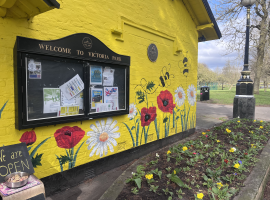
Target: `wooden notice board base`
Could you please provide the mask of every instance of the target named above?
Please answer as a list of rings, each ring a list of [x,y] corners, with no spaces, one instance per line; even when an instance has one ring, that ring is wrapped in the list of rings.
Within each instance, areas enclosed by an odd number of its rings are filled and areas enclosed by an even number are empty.
[[[42,183],[40,184],[35,186],[19,192],[8,196],[3,196],[1,192],[0,193],[1,196],[3,200],[25,200],[33,198],[34,199],[33,197],[38,196],[38,195],[43,193],[45,198],[45,193],[44,184],[39,180]],[[33,176],[36,178],[34,175],[30,175]]]

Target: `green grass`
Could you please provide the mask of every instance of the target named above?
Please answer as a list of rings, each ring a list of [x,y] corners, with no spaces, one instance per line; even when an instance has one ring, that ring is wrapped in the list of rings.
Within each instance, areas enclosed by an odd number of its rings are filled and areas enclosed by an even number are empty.
[[[234,97],[236,93],[236,88],[234,87],[230,90],[214,90],[210,91],[210,100],[205,102],[208,102],[206,103],[223,104],[228,104],[232,105],[233,103]],[[265,89],[260,89],[260,94],[258,95],[254,95],[256,100],[256,106],[270,106],[270,92],[269,88],[265,93],[264,90]],[[197,94],[197,101],[200,101],[200,92],[198,89]]]

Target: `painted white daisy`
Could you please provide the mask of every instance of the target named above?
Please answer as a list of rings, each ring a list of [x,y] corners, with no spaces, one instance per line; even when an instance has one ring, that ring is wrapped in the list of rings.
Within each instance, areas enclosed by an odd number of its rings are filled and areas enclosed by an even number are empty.
[[[187,92],[188,100],[190,105],[194,106],[194,105],[196,101],[196,87],[195,89],[194,85],[189,85],[191,86],[188,86]]]
[[[86,134],[91,138],[87,139],[86,144],[90,144],[87,146],[88,150],[92,150],[89,156],[90,157],[92,157],[96,151],[96,155],[100,154],[100,158],[101,157],[105,154],[106,156],[108,152],[108,146],[110,150],[112,152],[114,152],[114,150],[113,145],[117,147],[117,142],[115,139],[120,137],[120,133],[116,131],[120,130],[119,129],[119,126],[113,127],[117,124],[117,120],[116,119],[113,123],[113,119],[109,117],[105,125],[105,120],[102,119],[100,122],[96,120],[96,126],[93,124],[90,125],[90,128],[94,131],[90,131]]]
[[[135,117],[137,113],[136,104],[133,103],[129,105],[129,111],[128,118],[130,118],[131,119]]]
[[[176,95],[175,93],[175,101],[179,107],[180,106],[183,105],[185,98],[185,93],[183,88],[179,86],[175,91]]]

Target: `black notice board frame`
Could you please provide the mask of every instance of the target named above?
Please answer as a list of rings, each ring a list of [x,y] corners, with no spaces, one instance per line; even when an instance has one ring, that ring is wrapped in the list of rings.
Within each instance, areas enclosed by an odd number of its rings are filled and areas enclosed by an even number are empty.
[[[15,128],[19,130],[29,128],[79,121],[87,120],[97,118],[107,117],[121,115],[129,113],[129,95],[130,79],[129,81],[130,73],[130,57],[118,54],[114,52],[98,39],[91,35],[84,33],[79,33],[56,40],[49,41],[45,41],[21,37],[17,36],[17,38],[14,49],[14,76],[15,108]],[[57,58],[59,59],[76,60],[83,63],[84,79],[85,84],[84,95],[84,114],[80,115],[64,117],[51,118],[29,121],[27,120],[26,88],[26,69],[25,58],[30,55],[33,57],[45,57],[52,60]],[[106,64],[106,66],[118,66],[126,69],[126,109],[116,111],[100,113],[95,113],[89,114],[89,94],[88,85],[90,77],[88,76],[89,70],[86,66],[93,64]]]

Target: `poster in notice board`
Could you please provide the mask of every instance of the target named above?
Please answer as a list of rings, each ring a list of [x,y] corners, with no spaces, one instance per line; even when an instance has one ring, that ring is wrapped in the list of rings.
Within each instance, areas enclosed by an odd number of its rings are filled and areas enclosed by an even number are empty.
[[[0,147],[0,183],[5,182],[4,178],[8,175],[15,172],[26,172],[30,174],[34,174],[34,169],[25,143],[20,143],[18,144]]]

